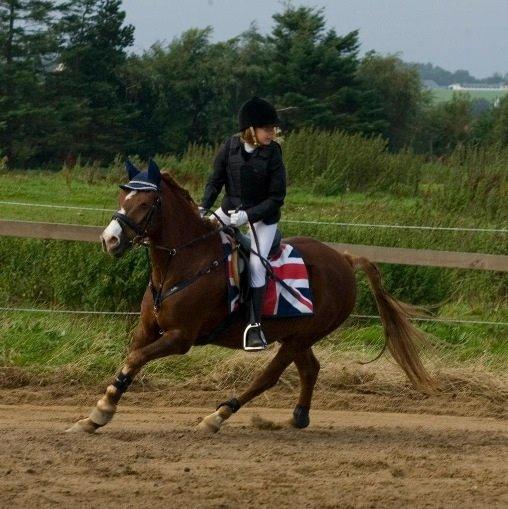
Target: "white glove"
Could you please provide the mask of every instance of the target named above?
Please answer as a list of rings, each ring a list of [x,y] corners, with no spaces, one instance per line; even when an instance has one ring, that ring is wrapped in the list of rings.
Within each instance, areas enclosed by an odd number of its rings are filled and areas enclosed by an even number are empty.
[[[237,212],[233,212],[230,217],[231,223],[231,225],[238,227],[247,223],[248,221],[248,216],[246,212],[242,210],[241,210]]]
[[[198,208],[200,216],[202,219],[205,216],[207,211],[206,210],[204,207],[199,206]]]

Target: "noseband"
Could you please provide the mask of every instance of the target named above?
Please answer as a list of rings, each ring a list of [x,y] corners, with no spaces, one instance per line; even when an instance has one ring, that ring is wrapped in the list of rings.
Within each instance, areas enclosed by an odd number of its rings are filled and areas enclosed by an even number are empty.
[[[148,229],[150,228],[154,215],[155,211],[161,207],[161,200],[159,192],[156,199],[140,224],[136,223],[129,217],[127,215],[117,211],[113,214],[112,219],[117,221],[125,235],[126,233],[126,228],[129,228],[136,233],[135,237],[128,239],[132,245],[140,242],[148,236]]]

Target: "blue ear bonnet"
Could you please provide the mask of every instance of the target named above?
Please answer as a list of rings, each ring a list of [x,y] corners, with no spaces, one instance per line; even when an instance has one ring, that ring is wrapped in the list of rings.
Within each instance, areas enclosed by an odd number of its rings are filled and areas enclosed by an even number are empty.
[[[147,171],[141,172],[127,159],[125,166],[128,175],[129,181],[127,184],[123,184],[118,187],[129,191],[133,190],[138,191],[159,191],[160,189],[161,173],[156,163],[151,159]]]

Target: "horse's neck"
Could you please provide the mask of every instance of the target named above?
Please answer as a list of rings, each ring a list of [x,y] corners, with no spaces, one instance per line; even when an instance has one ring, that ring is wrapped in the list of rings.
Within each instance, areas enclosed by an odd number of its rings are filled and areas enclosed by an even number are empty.
[[[167,271],[166,283],[171,283],[197,271],[197,267],[201,267],[216,245],[218,236],[199,240],[191,246],[183,247],[181,251],[177,248],[205,235],[210,230],[193,209],[192,204],[176,189],[166,188],[162,198],[162,218],[160,231],[151,238],[153,246],[151,250],[152,272],[152,279],[155,284],[160,284],[160,280]],[[170,255],[167,250],[159,249],[156,246],[177,250],[175,255]]]

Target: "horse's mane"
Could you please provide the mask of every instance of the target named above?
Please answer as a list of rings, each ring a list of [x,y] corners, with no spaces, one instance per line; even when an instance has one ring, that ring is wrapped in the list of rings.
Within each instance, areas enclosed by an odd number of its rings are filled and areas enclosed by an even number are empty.
[[[184,198],[189,204],[194,212],[199,216],[198,205],[192,197],[188,190],[182,187],[168,171],[162,171],[161,174],[162,179],[167,186],[171,188]],[[203,224],[209,227],[210,230],[217,228],[217,225],[211,222],[207,219],[203,219]]]

